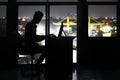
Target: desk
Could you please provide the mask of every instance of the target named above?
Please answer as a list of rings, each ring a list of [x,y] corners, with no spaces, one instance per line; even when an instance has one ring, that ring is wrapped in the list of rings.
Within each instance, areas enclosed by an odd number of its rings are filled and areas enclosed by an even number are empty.
[[[46,63],[49,64],[72,64],[72,60],[73,46],[73,41],[74,37],[51,37],[47,39],[46,40],[46,49],[47,53],[45,54],[47,54],[46,59]]]
[[[47,76],[48,80],[65,80],[65,79],[70,72],[71,75],[72,71],[72,61],[73,45],[73,41],[74,37],[51,37],[47,39],[46,40],[46,52],[47,50],[46,57],[46,63],[48,67],[47,66],[48,78]],[[57,79],[55,77],[56,75]]]

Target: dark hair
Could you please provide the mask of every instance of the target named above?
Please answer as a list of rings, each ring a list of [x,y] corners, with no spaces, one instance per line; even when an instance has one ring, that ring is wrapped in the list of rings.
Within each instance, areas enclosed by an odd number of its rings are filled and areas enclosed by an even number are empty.
[[[44,14],[40,11],[36,11],[33,17],[33,18],[42,17],[43,15]]]

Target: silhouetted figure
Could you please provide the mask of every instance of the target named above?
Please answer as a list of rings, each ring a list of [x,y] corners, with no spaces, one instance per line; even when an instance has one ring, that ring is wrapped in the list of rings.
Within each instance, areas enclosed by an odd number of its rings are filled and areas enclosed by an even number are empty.
[[[36,35],[36,31],[37,25],[35,24],[38,24],[41,20],[43,16],[43,13],[39,11],[36,11],[34,15],[32,20],[26,24],[25,29],[25,40],[26,50],[30,52],[31,54],[38,53],[43,53],[40,58],[42,62],[43,58],[44,60],[44,55],[45,47],[43,46],[38,45],[36,42],[41,41],[45,39],[45,36],[42,36]]]

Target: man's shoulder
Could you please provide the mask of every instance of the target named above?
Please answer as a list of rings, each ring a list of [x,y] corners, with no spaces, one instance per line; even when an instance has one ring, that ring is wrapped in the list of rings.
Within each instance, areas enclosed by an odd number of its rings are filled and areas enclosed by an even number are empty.
[[[32,22],[28,22],[26,25],[26,26],[34,24]]]
[[[34,23],[30,22],[29,21],[26,25],[26,27],[35,26],[36,26]]]

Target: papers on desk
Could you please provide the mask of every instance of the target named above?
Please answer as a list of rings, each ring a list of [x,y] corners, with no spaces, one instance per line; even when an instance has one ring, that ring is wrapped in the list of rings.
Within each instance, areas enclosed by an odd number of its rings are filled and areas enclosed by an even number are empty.
[[[36,42],[37,44],[41,46],[45,46],[45,40],[41,40],[43,41]]]

